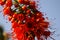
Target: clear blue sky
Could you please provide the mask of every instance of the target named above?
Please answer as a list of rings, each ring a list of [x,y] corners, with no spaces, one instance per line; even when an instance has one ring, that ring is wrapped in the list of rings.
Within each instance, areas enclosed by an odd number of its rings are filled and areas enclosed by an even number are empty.
[[[60,40],[60,0],[40,0],[40,8],[41,6],[40,10],[45,14],[46,13],[48,15],[44,15],[48,17],[50,22],[51,22],[51,25],[54,25],[50,27],[54,28],[50,30],[55,31],[53,30],[57,31],[55,33],[53,36],[54,39],[55,37],[55,40]],[[6,32],[7,31],[8,32],[12,30],[10,30],[11,26],[10,28],[11,24],[12,23],[8,22],[8,20],[4,19],[3,15],[4,14],[0,13],[0,25],[1,23],[4,27]],[[0,5],[0,11],[2,9]],[[5,22],[7,21],[8,23]],[[51,38],[50,40],[52,40]],[[55,29],[55,28],[56,28],[57,29]],[[56,35],[55,36],[55,34],[56,34]]]

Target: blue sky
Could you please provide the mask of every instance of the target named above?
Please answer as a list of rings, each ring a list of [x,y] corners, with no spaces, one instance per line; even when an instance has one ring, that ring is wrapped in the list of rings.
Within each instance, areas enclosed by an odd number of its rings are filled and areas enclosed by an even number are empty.
[[[51,36],[54,38],[56,39],[54,40],[60,40],[60,0],[40,0],[40,4],[39,8],[40,6],[40,11],[44,12],[42,13],[44,14],[48,14],[44,16],[47,17],[48,17],[51,24],[52,29],[50,30],[52,31],[56,30],[54,31],[56,31],[54,35]],[[8,22],[9,21],[4,18],[2,13],[0,13],[0,24],[2,24],[3,25],[6,32],[10,32],[11,30],[10,31],[11,25],[11,24],[12,23]],[[1,5],[0,7],[0,11],[2,9]],[[6,23],[7,20],[8,23]],[[51,38],[50,40],[52,40]],[[56,28],[57,29],[55,29],[55,28]]]
[[[52,26],[51,26],[53,29],[51,29],[56,31],[54,35],[52,36],[56,39],[54,40],[60,40],[60,0],[41,0],[40,7],[41,5],[41,10],[42,12],[48,14],[45,16],[48,16],[49,20],[50,21]],[[55,27],[57,29],[54,29]],[[50,38],[50,40],[51,40],[51,39]]]

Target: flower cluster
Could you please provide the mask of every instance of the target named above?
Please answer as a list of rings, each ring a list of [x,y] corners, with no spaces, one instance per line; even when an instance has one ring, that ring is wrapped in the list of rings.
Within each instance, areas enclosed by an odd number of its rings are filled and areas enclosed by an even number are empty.
[[[43,12],[38,11],[36,8],[36,2],[35,1],[27,0],[0,0],[0,5],[3,5],[3,9],[4,7],[3,11],[4,15],[8,15],[8,20],[11,21],[12,25],[12,29],[13,33],[12,31],[13,37],[12,35],[13,40],[15,39],[13,38],[17,39],[16,38],[19,40],[35,40],[35,38],[36,36],[38,40],[43,40],[47,39],[50,35],[52,33],[48,30],[49,24],[50,23],[44,20],[46,19],[42,16],[45,16],[41,13]]]

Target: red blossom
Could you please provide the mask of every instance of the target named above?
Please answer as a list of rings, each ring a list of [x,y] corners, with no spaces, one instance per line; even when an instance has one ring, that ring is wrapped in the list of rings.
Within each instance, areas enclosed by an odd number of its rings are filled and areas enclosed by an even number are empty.
[[[12,5],[12,0],[6,0],[6,6],[7,6],[11,7]]]
[[[14,0],[15,1],[15,4],[13,4],[12,0],[6,0],[6,1],[5,0],[0,0],[0,3],[2,5],[4,4],[4,9],[3,10],[4,15],[8,15],[8,20],[11,21],[12,24],[12,28],[13,30],[12,30],[13,31],[12,34],[17,34],[15,35],[15,38],[17,38],[18,40],[35,40],[34,38],[37,37],[38,38],[38,40],[45,40],[43,38],[40,37],[43,36],[45,37],[45,39],[49,37],[51,33],[50,31],[48,31],[48,28],[49,28],[49,22],[45,21],[45,18],[43,17],[44,15],[42,14],[43,13],[37,10],[36,8],[36,2],[35,1],[30,1],[30,0]],[[15,8],[13,8],[11,10],[12,4]],[[13,40],[14,40],[14,37],[13,37]],[[5,3],[5,4],[4,3]],[[46,30],[47,30],[47,31]]]
[[[5,1],[6,0],[0,0],[0,5],[4,5]]]
[[[3,9],[4,15],[8,15],[11,14],[11,11],[10,7],[4,7],[4,11]]]

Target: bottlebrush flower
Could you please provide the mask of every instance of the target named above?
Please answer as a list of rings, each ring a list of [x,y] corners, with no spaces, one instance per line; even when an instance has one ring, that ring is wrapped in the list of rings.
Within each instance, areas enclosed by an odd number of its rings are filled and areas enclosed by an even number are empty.
[[[4,9],[3,10],[4,15],[8,15],[8,19],[9,19],[9,21],[11,21],[12,24],[12,28],[13,30],[12,30],[13,31],[12,34],[15,34],[15,38],[17,38],[17,40],[35,40],[35,37],[37,37],[38,40],[44,40],[47,39],[50,36],[51,32],[48,29],[49,28],[49,22],[45,21],[45,18],[43,17],[44,15],[42,14],[42,12],[39,11],[36,9],[36,2],[35,1],[31,1],[31,0],[14,0],[12,1],[12,0],[7,0],[4,2],[4,0],[0,0],[0,3],[2,5],[4,4],[4,7],[3,7]],[[43,39],[42,36],[44,37]],[[14,37],[13,40],[14,40]],[[13,2],[13,1],[15,1]],[[15,4],[14,3],[15,2]],[[5,4],[4,3],[5,3]],[[46,30],[47,30],[47,31]],[[45,38],[45,39],[44,39]]]

